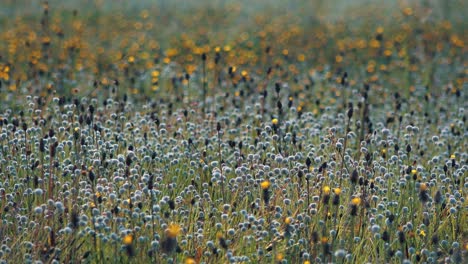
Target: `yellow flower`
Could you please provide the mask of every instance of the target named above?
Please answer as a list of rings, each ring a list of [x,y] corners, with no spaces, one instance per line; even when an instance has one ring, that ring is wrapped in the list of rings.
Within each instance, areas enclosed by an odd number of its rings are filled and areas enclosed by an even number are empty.
[[[417,173],[417,171],[418,170],[414,169],[412,170],[411,171],[411,172],[413,175]]]
[[[455,154],[453,154],[449,157],[452,159],[455,159],[456,158]]]
[[[196,264],[196,262],[194,258],[188,257],[189,258],[185,259],[184,263],[187,264]]]
[[[292,218],[290,217],[286,217],[284,221],[285,223],[285,224],[289,225],[292,221]]]
[[[260,185],[263,190],[265,190],[269,188],[271,184],[268,180],[264,180],[266,181],[263,181]]]
[[[351,202],[353,206],[354,205],[356,206],[359,205],[360,205],[361,201],[362,200],[358,197],[354,197],[356,198],[353,198]]]
[[[180,233],[181,231],[181,227],[177,224],[171,223],[167,229],[166,228],[166,233],[168,237],[173,238],[177,237]]]
[[[339,188],[335,188],[334,191],[335,195],[340,195],[341,193],[341,189]]]
[[[413,13],[413,11],[411,7],[407,7],[403,9],[403,14],[407,16],[411,16]]]
[[[331,190],[329,186],[324,186],[322,190],[324,191],[322,192],[326,195],[329,195]]]
[[[312,263],[308,260],[306,260],[306,262],[305,260],[303,264],[310,264]]]
[[[133,236],[130,234],[128,235],[127,235],[123,238],[123,242],[125,245],[129,245],[132,244],[133,240]]]
[[[273,125],[277,125],[278,123],[278,119],[274,118],[273,120],[272,118],[272,123]]]
[[[279,253],[276,255],[276,259],[279,263],[280,262],[282,261],[284,257],[283,254]]]
[[[426,191],[428,188],[427,184],[423,183],[420,185],[420,190],[422,191]]]
[[[420,236],[425,237],[426,235],[425,231],[423,230],[421,230],[419,234]]]

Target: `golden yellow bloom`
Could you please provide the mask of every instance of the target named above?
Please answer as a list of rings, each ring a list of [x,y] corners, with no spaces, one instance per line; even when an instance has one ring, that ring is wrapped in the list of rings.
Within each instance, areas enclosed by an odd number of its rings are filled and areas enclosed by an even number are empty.
[[[264,190],[268,189],[271,185],[271,184],[268,180],[264,180],[266,181],[263,181],[260,185],[263,190]]]
[[[278,253],[276,256],[276,260],[279,262],[283,260],[284,257],[282,253]]]
[[[420,236],[425,237],[426,235],[425,231],[423,230],[421,230],[419,234]]]
[[[168,237],[173,238],[177,237],[180,233],[181,231],[181,227],[177,224],[171,223],[167,229],[166,228],[166,233]]]
[[[306,61],[305,60],[305,55],[304,54],[300,54],[297,56],[297,60],[300,62]]]
[[[341,189],[339,188],[335,188],[334,191],[335,195],[340,195],[341,193]]]
[[[354,197],[356,198],[353,198],[351,202],[353,206],[354,205],[356,206],[359,205],[360,205],[361,201],[362,200],[358,197]]]
[[[290,217],[286,217],[284,221],[286,225],[287,223],[287,225],[291,224],[292,220],[292,218]]]
[[[133,240],[133,236],[130,234],[128,235],[126,235],[123,239],[123,244],[128,245],[132,244]]]
[[[403,10],[403,14],[407,16],[411,16],[413,13],[413,11],[411,7],[407,7]]]
[[[308,260],[306,260],[306,262],[305,260],[303,264],[310,264],[312,263]]]
[[[75,132],[79,132],[80,128],[79,127],[75,127],[74,130]]]
[[[329,195],[331,190],[332,189],[328,186],[324,186],[322,190],[324,191],[322,192],[326,195]]]
[[[420,190],[422,191],[426,191],[428,188],[427,184],[423,183],[420,185]]]
[[[277,125],[278,123],[278,119],[274,118],[273,120],[272,118],[272,123],[273,125]]]
[[[384,28],[380,26],[379,26],[376,31],[378,34],[382,34],[384,32]]]
[[[416,169],[412,169],[411,172],[413,175],[417,173],[417,170]]]
[[[339,55],[338,54],[335,58],[335,60],[337,63],[341,63],[343,61],[343,57]]]
[[[321,238],[321,242],[324,244],[328,242],[328,238],[325,236]]]
[[[184,263],[187,264],[196,264],[196,262],[194,258],[190,257],[186,258],[188,259],[185,259]]]
[[[456,157],[453,153],[450,157],[451,159],[455,159]]]

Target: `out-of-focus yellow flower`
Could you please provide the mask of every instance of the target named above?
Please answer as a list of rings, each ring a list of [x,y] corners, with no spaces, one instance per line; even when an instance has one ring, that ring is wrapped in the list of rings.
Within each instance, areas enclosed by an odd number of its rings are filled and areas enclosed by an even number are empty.
[[[133,235],[129,234],[125,236],[124,236],[123,240],[123,244],[127,245],[131,245],[133,241]]]
[[[180,233],[181,231],[181,227],[177,224],[171,223],[173,224],[170,224],[166,231],[166,233],[168,237],[173,238],[177,237]]]
[[[264,190],[268,189],[271,185],[271,183],[267,180],[263,181],[261,184],[261,188]]]

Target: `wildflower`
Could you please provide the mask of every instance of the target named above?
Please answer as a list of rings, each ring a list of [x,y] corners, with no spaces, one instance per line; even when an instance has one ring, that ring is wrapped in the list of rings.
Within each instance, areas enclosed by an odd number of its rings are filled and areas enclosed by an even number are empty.
[[[328,204],[330,197],[330,192],[331,190],[329,186],[324,186],[322,190],[324,195],[323,198],[323,200],[324,204]]]
[[[278,119],[276,118],[275,118],[273,120],[272,118],[272,123],[275,127],[278,123]]]
[[[131,234],[127,234],[123,239],[122,241],[124,245],[126,253],[129,257],[133,257],[135,255],[135,251],[133,245],[133,235]]]
[[[228,247],[227,243],[224,237],[221,232],[218,232],[217,235],[218,240],[221,247],[226,250]]]
[[[425,203],[426,202],[429,200],[429,195],[427,191],[428,187],[427,184],[423,183],[420,186],[419,199],[420,197],[421,202]]]
[[[263,190],[262,196],[265,203],[266,204],[268,204],[270,197],[269,186],[270,188],[271,183],[267,180],[266,180],[261,183],[262,192]]]
[[[191,257],[189,257],[185,259],[184,264],[195,264],[197,263],[195,259]]]
[[[421,230],[419,233],[420,236],[422,237],[426,237],[426,234],[424,230]]]
[[[165,232],[166,236],[161,243],[161,247],[164,253],[171,253],[175,251],[177,247],[177,239],[176,239],[179,234],[181,230],[180,226],[176,224],[170,224],[168,228],[167,228]]]
[[[351,214],[352,216],[356,216],[357,215],[357,211],[359,204],[360,206],[361,200],[359,197],[356,197],[351,200]]]
[[[129,234],[125,236],[124,235],[123,241],[122,241],[124,245],[131,245],[133,242],[133,235]]]
[[[267,180],[263,181],[261,184],[261,188],[264,190],[266,190],[270,187],[271,183]]]
[[[181,231],[181,227],[177,224],[170,224],[166,231],[167,236],[172,238],[176,238],[180,233]]]
[[[102,194],[100,192],[96,192],[95,195],[96,198],[99,204],[102,203]]]
[[[362,200],[358,197],[354,197],[356,198],[353,198],[351,202],[353,206],[354,205],[356,206],[360,205],[361,201]]]
[[[77,140],[79,139],[80,135],[80,129],[79,127],[75,127],[73,133],[74,139]]]
[[[281,262],[284,258],[283,254],[282,253],[278,253],[275,258],[276,258],[276,261]]]

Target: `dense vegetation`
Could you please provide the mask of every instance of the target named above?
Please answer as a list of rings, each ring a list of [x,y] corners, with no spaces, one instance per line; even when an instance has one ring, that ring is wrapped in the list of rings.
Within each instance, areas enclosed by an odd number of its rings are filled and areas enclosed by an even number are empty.
[[[468,70],[466,1],[391,1],[377,5],[360,3],[354,6],[344,1],[219,1],[141,1],[116,3],[101,0],[34,2],[5,0],[0,10],[0,165],[0,263],[299,263],[466,263],[468,250],[466,104]]]

